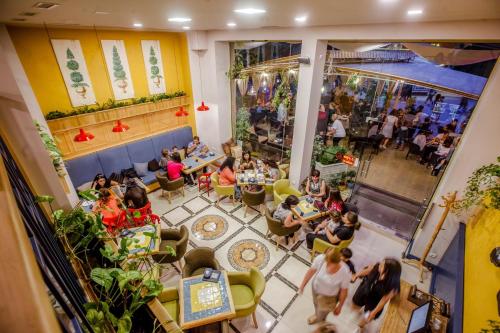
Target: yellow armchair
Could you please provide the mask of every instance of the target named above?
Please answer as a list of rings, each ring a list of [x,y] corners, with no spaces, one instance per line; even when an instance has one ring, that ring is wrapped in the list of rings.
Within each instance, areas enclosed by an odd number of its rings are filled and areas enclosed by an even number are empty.
[[[160,295],[147,303],[150,310],[153,314],[158,320],[160,324],[167,332],[178,333],[182,333],[182,331],[178,325],[179,315],[179,296],[177,288],[173,287],[168,288],[164,288]]]
[[[301,192],[291,186],[290,187],[290,183],[288,179],[281,179],[276,181],[273,185],[273,192],[275,205],[277,206],[281,203],[290,195],[292,195],[301,196]]]
[[[313,247],[311,251],[311,262],[313,261],[316,254],[317,253],[325,253],[327,249],[332,248],[333,248],[337,251],[339,251],[344,248],[347,248],[352,242],[354,238],[354,233],[353,235],[350,239],[341,241],[338,245],[334,245],[319,238],[315,238],[314,240]]]
[[[213,172],[210,177],[211,179],[211,183],[216,193],[217,197],[217,204],[219,204],[221,198],[225,196],[229,196],[232,197],[233,203],[234,205],[235,199],[235,189],[233,185],[219,185],[219,176],[217,172]]]
[[[255,311],[265,289],[265,284],[266,284],[264,275],[256,268],[251,268],[250,271],[244,272],[228,272],[228,277],[236,313],[236,318],[245,317],[251,314],[255,328],[259,328],[256,320]]]

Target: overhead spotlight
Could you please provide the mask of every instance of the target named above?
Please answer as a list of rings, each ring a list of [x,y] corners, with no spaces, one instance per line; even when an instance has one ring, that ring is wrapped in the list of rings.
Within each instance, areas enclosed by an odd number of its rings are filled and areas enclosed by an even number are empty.
[[[298,22],[300,22],[301,23],[306,21],[307,20],[307,16],[298,16],[300,17],[295,17],[295,21]]]
[[[409,16],[421,15],[423,12],[423,10],[419,9],[415,9],[413,10],[408,10],[407,13]]]
[[[227,26],[230,27],[235,27],[236,25],[236,23],[232,22],[227,23]]]
[[[185,30],[190,30],[190,27],[188,26],[183,26],[182,29]]]
[[[189,22],[193,20],[191,18],[183,17],[174,17],[172,18],[168,18],[168,21],[171,22]]]
[[[134,23],[133,26],[136,27],[143,27],[143,24],[141,23]]]
[[[252,8],[244,8],[242,9],[238,9],[234,10],[235,13],[252,15],[255,14],[259,14],[266,13],[266,10],[262,9]]]

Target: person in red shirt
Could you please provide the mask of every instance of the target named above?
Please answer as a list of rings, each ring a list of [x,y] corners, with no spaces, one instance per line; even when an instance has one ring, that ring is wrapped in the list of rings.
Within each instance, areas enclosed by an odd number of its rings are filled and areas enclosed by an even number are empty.
[[[235,161],[235,157],[227,157],[225,161],[221,165],[219,169],[219,185],[235,185],[235,197],[238,201],[241,197],[241,191],[237,185],[234,165]]]
[[[192,185],[192,180],[188,176],[183,174],[181,170],[185,169],[185,165],[181,162],[181,158],[179,153],[177,152],[173,152],[171,156],[171,161],[170,159],[167,163],[167,173],[169,180],[173,181],[183,176],[185,180],[188,184]]]

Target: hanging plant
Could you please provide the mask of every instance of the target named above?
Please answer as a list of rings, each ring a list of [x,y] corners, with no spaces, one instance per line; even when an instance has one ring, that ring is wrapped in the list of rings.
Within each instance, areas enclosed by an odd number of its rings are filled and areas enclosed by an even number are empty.
[[[356,74],[354,74],[350,76],[347,81],[346,84],[352,91],[355,91],[357,89],[357,85],[359,81],[359,76]]]
[[[64,177],[66,174],[64,166],[64,162],[62,158],[62,154],[56,145],[54,140],[47,132],[39,123],[35,121],[34,123],[43,142],[44,146],[50,157],[55,170],[60,177]]]
[[[235,56],[235,60],[233,64],[231,65],[226,73],[227,77],[232,80],[236,79],[240,79],[247,78],[249,74],[243,74],[241,73],[244,68],[243,59],[242,55],[236,52]]]

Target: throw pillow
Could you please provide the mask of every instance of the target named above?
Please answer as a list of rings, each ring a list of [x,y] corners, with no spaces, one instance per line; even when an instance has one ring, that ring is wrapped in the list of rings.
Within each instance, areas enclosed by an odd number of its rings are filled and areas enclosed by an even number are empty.
[[[133,163],[134,167],[134,169],[137,173],[139,177],[142,177],[147,175],[148,171],[148,163],[146,162],[142,163]]]
[[[159,162],[155,159],[154,159],[148,162],[148,170],[153,172],[159,170],[160,168]]]

